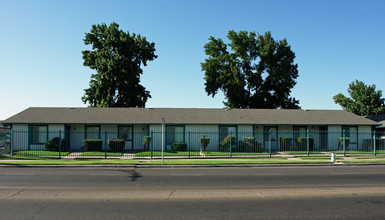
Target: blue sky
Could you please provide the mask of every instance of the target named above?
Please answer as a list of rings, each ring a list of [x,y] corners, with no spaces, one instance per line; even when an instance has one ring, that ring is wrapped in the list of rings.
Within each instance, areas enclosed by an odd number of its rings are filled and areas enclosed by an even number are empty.
[[[144,67],[141,82],[151,93],[152,98],[148,100],[146,107],[173,107],[222,108],[223,94],[219,93],[215,98],[207,96],[204,90],[204,82],[200,64],[206,58],[203,47],[210,36],[225,39],[229,30],[254,32],[262,34],[270,30],[275,39],[286,38],[296,55],[295,61],[299,67],[299,77],[291,95],[300,101],[300,106],[305,109],[340,109],[331,98],[338,93],[347,94],[348,84],[356,79],[363,81],[367,84],[375,84],[379,90],[385,90],[385,82],[383,78],[385,71],[385,1],[362,0],[358,1],[328,0],[236,1],[215,0],[173,1],[94,1],[36,1],[0,0],[0,85],[2,97],[0,104],[0,120],[3,120],[29,107],[35,106],[48,107],[80,107],[87,106],[80,100],[88,86],[92,70],[83,66],[81,51],[91,47],[84,45],[83,38],[93,24],[117,22],[123,30],[143,35],[148,41],[155,42],[158,58]]]

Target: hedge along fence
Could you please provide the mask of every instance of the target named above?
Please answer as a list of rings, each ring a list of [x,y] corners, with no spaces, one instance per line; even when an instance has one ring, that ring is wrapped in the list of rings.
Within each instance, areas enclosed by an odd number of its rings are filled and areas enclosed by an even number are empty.
[[[314,145],[314,138],[312,137],[298,137],[298,150],[301,151],[306,151],[309,146],[309,151],[313,151]]]
[[[206,137],[204,135],[201,139],[200,137],[200,142],[203,149],[204,152],[205,151],[210,142],[210,137]],[[202,149],[200,150],[201,152],[202,150]]]
[[[102,151],[103,142],[102,139],[84,139],[83,141],[83,145],[84,151]]]
[[[108,145],[111,150],[111,151],[116,152],[124,152],[125,148],[125,140],[123,139],[108,139]]]
[[[60,151],[64,151],[65,147],[65,142],[63,138],[60,142],[60,138],[58,137],[56,137],[52,139],[45,142],[44,145],[45,149],[49,151],[59,151],[59,142],[60,144]]]
[[[255,137],[251,136],[244,136],[241,141],[239,141],[237,149],[238,152],[262,152],[262,144],[257,142]]]
[[[181,142],[175,142],[177,143],[172,143],[171,147],[172,151],[187,151],[187,143]]]
[[[220,141],[219,146],[220,151],[226,152],[227,151],[231,151],[229,150],[233,148],[232,147],[236,145],[236,137],[235,139],[234,135],[229,135],[225,137],[224,140]]]
[[[280,137],[280,150],[283,151],[291,151],[293,147],[293,138],[289,137]]]
[[[150,136],[144,136],[143,138],[143,142],[144,150],[149,150],[151,141],[152,141],[152,137]]]
[[[342,137],[338,138],[338,151],[340,147],[343,148],[345,143],[345,149],[348,148],[350,142],[350,138],[348,137]]]

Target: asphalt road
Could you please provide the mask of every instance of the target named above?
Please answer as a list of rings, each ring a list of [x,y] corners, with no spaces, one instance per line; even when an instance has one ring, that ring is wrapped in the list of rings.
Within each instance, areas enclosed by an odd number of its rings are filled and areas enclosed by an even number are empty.
[[[107,219],[236,219],[385,219],[385,166],[289,166],[291,167],[205,168],[38,168],[0,167],[0,219]]]

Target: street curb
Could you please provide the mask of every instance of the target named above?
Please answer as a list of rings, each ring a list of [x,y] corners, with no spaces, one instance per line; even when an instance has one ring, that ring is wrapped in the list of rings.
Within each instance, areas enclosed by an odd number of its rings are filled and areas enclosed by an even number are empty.
[[[0,164],[0,167],[11,167],[20,168],[18,167],[27,168],[40,168],[44,167],[49,168],[229,168],[252,167],[315,167],[320,166],[324,167],[329,166],[329,167],[344,166],[368,166],[385,165],[385,163],[335,163],[333,164],[242,164],[238,165],[236,164],[230,165],[232,164],[226,165],[227,164],[222,165],[218,164],[219,165],[28,165],[6,164]]]

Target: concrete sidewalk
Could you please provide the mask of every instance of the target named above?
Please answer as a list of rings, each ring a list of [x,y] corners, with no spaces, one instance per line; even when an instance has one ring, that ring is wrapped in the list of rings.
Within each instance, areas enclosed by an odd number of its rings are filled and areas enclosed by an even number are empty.
[[[289,165],[342,165],[350,164],[354,165],[363,164],[385,164],[385,155],[380,155],[376,157],[373,155],[348,155],[350,156],[337,155],[334,163],[331,159],[331,153],[317,154],[312,154],[308,157],[300,154],[295,155],[283,153],[279,153],[269,157],[269,155],[260,156],[260,159],[258,156],[248,157],[229,158],[219,157],[221,158],[205,157],[188,159],[184,158],[166,157],[163,159],[168,162],[175,161],[174,165],[169,163],[161,166],[251,166],[266,166]],[[98,166],[97,164],[92,164],[92,161],[98,161],[102,164],[100,166],[158,166],[161,164],[145,164],[148,163],[155,163],[161,161],[161,158],[136,158],[132,155],[125,157],[110,157],[104,160],[104,157],[96,156],[86,156],[76,157],[76,155],[64,156],[59,159],[43,159],[39,160],[17,159],[17,157],[0,159],[0,164],[9,165],[29,165],[39,165],[39,162],[52,162],[51,166]],[[7,157],[10,155],[8,154],[0,153],[0,156]],[[76,164],[63,164],[60,162],[65,162],[67,161],[71,163],[73,162]],[[202,161],[212,161],[212,164],[206,163]],[[137,161],[137,164],[130,163],[130,161]],[[109,163],[107,162],[113,160],[114,162]],[[54,165],[56,160],[58,165]],[[198,164],[201,160],[203,164]],[[123,162],[127,160],[127,164]],[[90,163],[86,164],[88,160]],[[181,164],[182,162],[186,164]]]

